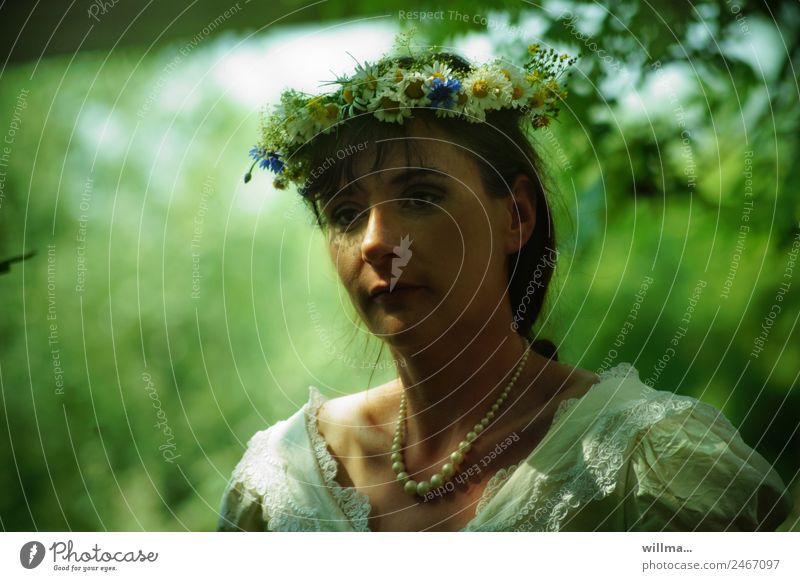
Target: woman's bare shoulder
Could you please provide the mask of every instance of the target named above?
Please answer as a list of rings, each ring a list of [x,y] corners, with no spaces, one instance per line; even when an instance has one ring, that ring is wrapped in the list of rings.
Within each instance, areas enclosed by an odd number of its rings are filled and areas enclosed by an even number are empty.
[[[553,373],[550,383],[553,392],[552,397],[559,401],[572,398],[579,398],[586,394],[593,385],[600,382],[601,378],[596,374],[588,370],[562,362],[551,362]]]
[[[393,429],[391,413],[396,411],[399,395],[397,379],[385,384],[328,400],[318,410],[318,429],[332,449],[349,453],[357,443],[362,452],[364,447],[377,444],[376,439],[381,439],[382,436],[390,439]]]

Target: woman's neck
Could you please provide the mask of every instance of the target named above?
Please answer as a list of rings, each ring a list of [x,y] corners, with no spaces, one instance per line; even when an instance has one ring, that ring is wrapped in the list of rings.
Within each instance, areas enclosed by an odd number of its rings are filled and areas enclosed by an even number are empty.
[[[407,400],[406,438],[404,455],[407,465],[413,470],[420,470],[433,463],[441,464],[473,427],[487,412],[514,376],[528,343],[509,328],[507,333],[481,334],[469,342],[444,341],[412,355],[394,352],[396,358],[404,364],[399,367],[400,381]],[[519,395],[517,389],[530,383],[531,378],[539,375],[548,360],[532,351],[507,401],[506,406]]]

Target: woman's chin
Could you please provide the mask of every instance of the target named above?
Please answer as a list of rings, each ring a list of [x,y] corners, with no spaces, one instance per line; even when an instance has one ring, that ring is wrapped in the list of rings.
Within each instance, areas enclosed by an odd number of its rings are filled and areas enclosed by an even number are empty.
[[[376,324],[373,332],[390,346],[398,348],[402,347],[407,348],[422,345],[426,340],[430,341],[430,333],[424,329],[424,323],[420,323],[417,317],[394,315],[382,317],[380,321]]]

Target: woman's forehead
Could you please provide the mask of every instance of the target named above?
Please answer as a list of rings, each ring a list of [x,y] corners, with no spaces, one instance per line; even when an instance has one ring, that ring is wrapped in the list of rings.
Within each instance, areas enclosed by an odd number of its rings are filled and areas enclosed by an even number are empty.
[[[473,161],[461,159],[449,153],[453,148],[443,149],[437,152],[427,144],[419,148],[413,147],[408,151],[403,147],[394,147],[377,162],[375,158],[358,160],[353,166],[353,171],[348,182],[341,184],[338,197],[350,197],[361,196],[375,190],[390,192],[399,190],[417,183],[435,184],[445,188],[452,188],[462,184],[468,186],[478,178]]]
[[[374,142],[373,148],[367,147],[353,159],[352,168],[356,177],[372,178],[382,181],[391,181],[394,186],[399,181],[425,178],[441,178],[452,176],[461,179],[470,172],[475,162],[475,158],[456,145],[444,140],[409,137]],[[378,149],[382,147],[383,151],[378,154]]]

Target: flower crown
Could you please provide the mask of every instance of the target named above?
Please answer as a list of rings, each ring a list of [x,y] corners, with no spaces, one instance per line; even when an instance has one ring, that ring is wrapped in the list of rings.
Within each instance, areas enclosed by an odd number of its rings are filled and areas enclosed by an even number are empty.
[[[281,93],[280,102],[270,114],[263,109],[260,114],[261,139],[249,152],[254,161],[243,180],[247,183],[256,164],[275,173],[274,186],[282,190],[289,182],[303,183],[308,172],[296,153],[302,146],[320,135],[329,133],[347,118],[372,113],[379,121],[402,124],[414,108],[433,109],[439,118],[462,118],[474,123],[485,122],[487,111],[509,108],[518,109],[529,118],[534,128],[545,126],[559,114],[559,102],[566,98],[567,92],[558,77],[578,59],[565,54],[559,54],[552,48],[543,49],[538,43],[528,46],[528,58],[523,67],[517,69],[499,60],[479,66],[454,66],[453,55],[436,53],[431,50],[411,56],[384,56],[375,63],[357,63],[353,76],[339,77],[326,84],[339,85],[335,92],[314,96],[290,89]]]

